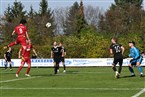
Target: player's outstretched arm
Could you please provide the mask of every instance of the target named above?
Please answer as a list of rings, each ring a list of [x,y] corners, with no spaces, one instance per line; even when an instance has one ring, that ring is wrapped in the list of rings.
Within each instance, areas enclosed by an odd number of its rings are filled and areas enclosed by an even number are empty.
[[[18,58],[21,58],[21,55],[22,49],[20,49],[18,54]]]
[[[6,61],[6,54],[4,54],[4,57]]]
[[[29,41],[30,40],[27,30],[26,32],[26,37]]]
[[[109,49],[111,55],[112,53],[113,55],[113,53],[112,49]]]
[[[12,37],[15,33],[15,30],[14,30],[11,35]]]
[[[123,46],[121,46],[122,54],[124,53],[125,49]]]
[[[62,51],[62,57],[66,56],[65,55],[64,48]]]
[[[37,56],[36,50],[33,48],[33,53]]]
[[[53,52],[51,50],[51,58],[53,58]]]

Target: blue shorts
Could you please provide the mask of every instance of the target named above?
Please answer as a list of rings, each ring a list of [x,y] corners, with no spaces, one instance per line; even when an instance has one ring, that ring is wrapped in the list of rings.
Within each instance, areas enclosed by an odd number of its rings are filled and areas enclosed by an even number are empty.
[[[136,64],[138,61],[141,65],[143,58],[141,56],[140,58],[131,60],[130,63],[132,65],[136,65]]]

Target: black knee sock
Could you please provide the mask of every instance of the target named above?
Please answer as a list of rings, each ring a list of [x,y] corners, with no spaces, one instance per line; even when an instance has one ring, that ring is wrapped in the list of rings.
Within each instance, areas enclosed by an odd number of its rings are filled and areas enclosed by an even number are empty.
[[[134,72],[133,68],[129,66],[129,70],[131,73],[135,73]]]
[[[122,70],[122,66],[119,66],[119,71],[117,72],[121,73]]]
[[[57,66],[54,66],[54,74],[57,74]]]
[[[66,67],[64,63],[63,67],[64,65],[64,70],[66,70]]]
[[[12,64],[10,64],[10,69],[12,69]]]
[[[115,73],[117,71],[116,67],[112,67],[112,68],[114,71]]]

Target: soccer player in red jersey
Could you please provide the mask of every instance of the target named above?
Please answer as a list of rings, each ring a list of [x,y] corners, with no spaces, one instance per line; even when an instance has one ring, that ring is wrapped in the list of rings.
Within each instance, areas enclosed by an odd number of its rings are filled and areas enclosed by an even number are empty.
[[[17,73],[16,71],[16,76],[17,78],[19,74],[25,63],[27,63],[28,67],[25,75],[28,77],[30,76],[29,73],[31,68],[31,64],[30,53],[32,49],[34,53],[37,57],[37,54],[34,48],[33,49],[30,39],[29,41],[28,39],[27,44],[24,55],[24,59],[22,59],[21,64],[20,68],[19,66]],[[19,58],[21,58],[21,52],[24,50],[21,46],[19,53]]]
[[[13,46],[17,44],[21,44],[23,49],[24,49],[22,53],[22,58],[25,52],[26,46],[26,37],[29,41],[30,40],[29,37],[26,26],[24,25],[28,22],[24,19],[23,19],[19,22],[21,23],[17,26],[15,28],[12,34],[12,36],[15,34],[17,34],[17,40],[16,41],[11,43],[4,47],[5,50],[7,48]]]

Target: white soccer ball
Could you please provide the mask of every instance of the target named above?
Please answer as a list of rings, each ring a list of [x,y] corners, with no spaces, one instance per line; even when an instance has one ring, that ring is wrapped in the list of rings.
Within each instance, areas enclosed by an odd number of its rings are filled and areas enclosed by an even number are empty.
[[[46,23],[46,27],[48,28],[51,27],[51,23],[47,22],[49,23]]]

